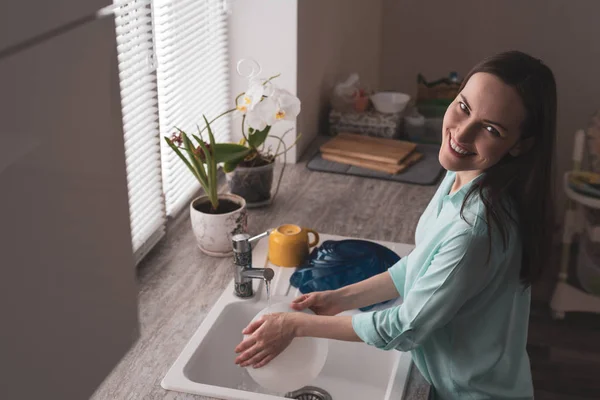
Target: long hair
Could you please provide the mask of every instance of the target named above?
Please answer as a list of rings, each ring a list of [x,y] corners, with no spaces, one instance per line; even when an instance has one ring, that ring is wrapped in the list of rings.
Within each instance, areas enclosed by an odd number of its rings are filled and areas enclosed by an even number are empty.
[[[521,52],[509,51],[485,59],[475,66],[464,79],[460,91],[462,90],[471,76],[480,72],[492,74],[517,91],[523,103],[526,113],[525,118],[521,126],[521,140],[532,138],[532,147],[519,156],[507,155],[495,165],[486,170],[482,177],[468,192],[462,205],[461,216],[469,199],[476,194],[480,196],[485,206],[489,243],[491,244],[492,230],[498,230],[506,247],[508,231],[507,226],[511,218],[506,199],[507,194],[510,198],[515,209],[522,242],[522,264],[520,274],[521,281],[526,287],[532,284],[541,274],[548,261],[552,242],[553,228],[552,162],[556,132],[556,116],[557,100],[555,79],[551,70],[539,60]]]

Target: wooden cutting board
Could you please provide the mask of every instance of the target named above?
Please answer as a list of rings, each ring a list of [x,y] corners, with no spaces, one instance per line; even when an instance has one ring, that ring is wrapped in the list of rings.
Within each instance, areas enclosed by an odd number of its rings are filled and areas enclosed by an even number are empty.
[[[401,164],[397,165],[366,160],[358,158],[327,153],[322,153],[321,157],[326,160],[359,167],[391,174],[397,174],[401,172],[418,161],[423,157],[422,153],[414,152],[405,158]]]
[[[415,150],[417,144],[409,142],[392,139],[378,138],[362,135],[349,133],[341,133],[324,144],[320,148],[322,153],[332,154],[395,165],[399,165],[403,160]]]

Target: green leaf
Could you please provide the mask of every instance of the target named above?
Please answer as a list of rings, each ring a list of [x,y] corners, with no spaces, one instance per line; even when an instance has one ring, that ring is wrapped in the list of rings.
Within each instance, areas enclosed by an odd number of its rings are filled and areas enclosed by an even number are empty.
[[[192,134],[192,136],[196,141],[199,145],[200,142],[203,142],[202,138],[196,135]]]
[[[230,161],[232,162],[225,162],[223,165],[223,170],[225,173],[232,172],[237,166],[241,160],[237,162]]]
[[[212,156],[207,146],[202,142],[200,142],[199,145],[203,151],[205,156],[206,173],[205,171],[205,173],[208,179],[209,186],[212,184],[211,179],[212,179],[212,175],[213,163]]]
[[[198,173],[195,169],[181,152],[179,148],[167,137],[163,137],[167,143],[180,158],[196,178],[200,180]]]
[[[192,143],[185,132],[177,128],[180,133],[181,133],[185,148],[190,153],[190,157],[192,164],[197,171],[198,175],[200,178],[200,182],[206,190],[210,182],[209,181],[204,166],[196,157],[194,153],[194,148]]]
[[[236,160],[240,160],[246,157],[252,150],[247,147],[242,145],[231,143],[215,143],[213,150],[213,155],[217,163],[224,163]]]
[[[247,150],[249,151],[240,155],[240,157],[234,158],[231,159],[224,162],[223,167],[224,172],[229,172],[233,171],[237,167],[239,163],[243,161],[246,157],[252,150],[248,149]]]
[[[267,126],[266,128],[260,131],[255,131],[250,134],[249,133],[248,139],[249,145],[253,148],[257,148],[264,143],[266,139],[271,128],[271,126]]]
[[[215,141],[214,137],[210,124],[207,119],[206,116],[203,115],[203,119],[204,119],[206,126],[207,131],[208,129],[209,143],[211,146],[211,147],[215,145]]]
[[[206,146],[201,141],[200,145],[204,152],[206,157],[207,173],[209,177],[208,181],[209,181],[211,192],[209,195],[209,197],[214,208],[218,205],[217,180],[217,166],[215,161],[212,155]],[[209,137],[210,145],[211,148],[214,148],[215,144],[214,136],[212,132],[211,126],[206,117],[203,114],[203,118],[205,122]]]

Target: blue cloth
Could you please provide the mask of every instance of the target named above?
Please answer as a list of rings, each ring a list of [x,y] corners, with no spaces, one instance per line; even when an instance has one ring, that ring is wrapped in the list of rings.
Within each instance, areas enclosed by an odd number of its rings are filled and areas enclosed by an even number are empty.
[[[412,358],[422,374],[434,386],[436,399],[533,399],[533,390],[529,359],[526,350],[528,323],[530,304],[530,288],[525,289],[519,281],[522,251],[520,234],[516,224],[508,221],[508,238],[505,249],[499,231],[493,228],[491,246],[488,240],[488,226],[485,220],[485,208],[479,196],[470,199],[464,210],[466,221],[461,218],[461,207],[466,194],[478,178],[449,194],[456,176],[449,171],[419,221],[415,237],[416,246],[411,253],[389,269],[389,273],[403,301],[401,305],[381,311],[355,314],[352,321],[356,333],[364,342],[386,350],[394,349],[411,352]]]
[[[318,291],[334,290],[369,278],[386,271],[401,259],[398,255],[386,247],[370,241],[353,239],[335,241],[326,241],[312,251],[303,266],[296,270],[290,279],[291,285],[299,289],[302,294]],[[370,305],[359,309],[365,311],[372,309],[376,305]]]

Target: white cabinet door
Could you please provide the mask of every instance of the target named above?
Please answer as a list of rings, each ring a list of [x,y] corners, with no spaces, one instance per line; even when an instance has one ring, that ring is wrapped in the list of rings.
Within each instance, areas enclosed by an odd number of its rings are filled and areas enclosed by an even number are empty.
[[[127,185],[113,20],[107,19],[94,22],[41,45],[0,61],[0,386],[2,399],[87,399],[138,337],[137,294],[129,225]]]
[[[0,51],[7,47],[21,42],[48,31],[67,24],[89,15],[106,6],[112,4],[112,0],[1,0],[0,5]]]

